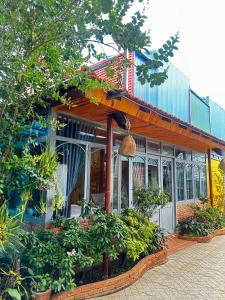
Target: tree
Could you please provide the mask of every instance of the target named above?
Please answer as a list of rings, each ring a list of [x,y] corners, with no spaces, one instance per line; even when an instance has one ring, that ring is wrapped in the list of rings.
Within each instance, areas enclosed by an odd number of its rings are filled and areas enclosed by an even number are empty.
[[[40,113],[40,108],[45,109],[54,101],[70,102],[66,95],[60,95],[60,90],[72,86],[82,91],[99,87],[107,89],[109,85],[91,78],[89,69],[84,68],[93,58],[100,59],[105,55],[97,52],[98,45],[112,48],[117,52],[149,49],[151,42],[148,33],[141,30],[146,17],[138,11],[134,13],[129,21],[124,21],[126,16],[134,1],[128,0],[2,0],[0,4],[0,108],[0,203],[7,202],[11,194],[16,191],[24,201],[23,210],[31,196],[30,192],[45,182],[48,187],[54,180],[54,159],[52,165],[46,164],[46,160],[52,163],[52,158],[48,149],[34,155],[30,154],[31,145],[36,145],[36,137],[32,135],[30,129],[36,121],[43,126],[49,125],[46,116]],[[168,40],[160,49],[154,52],[153,58],[144,65],[137,67],[137,73],[142,83],[148,81],[151,86],[162,83],[166,78],[166,67],[159,72],[154,72],[159,68],[163,68],[164,64],[177,48],[178,36],[176,35]],[[105,42],[110,35],[113,44]],[[129,65],[129,61],[124,57],[123,63]],[[154,69],[151,75],[149,69]]]

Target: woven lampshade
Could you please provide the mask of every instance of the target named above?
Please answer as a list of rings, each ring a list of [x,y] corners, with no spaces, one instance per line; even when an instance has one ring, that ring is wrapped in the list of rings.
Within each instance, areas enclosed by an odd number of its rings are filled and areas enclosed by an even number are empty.
[[[129,136],[125,136],[121,143],[119,150],[119,154],[123,155],[124,156],[131,157],[135,156],[136,150],[136,145],[135,141],[131,135],[127,135]]]

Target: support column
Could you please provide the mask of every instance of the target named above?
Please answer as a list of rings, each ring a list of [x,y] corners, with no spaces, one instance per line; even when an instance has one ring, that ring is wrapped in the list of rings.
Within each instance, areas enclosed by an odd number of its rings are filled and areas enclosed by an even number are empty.
[[[213,192],[212,177],[212,172],[211,157],[211,151],[212,150],[208,149],[208,165],[209,181],[209,192],[211,207],[215,206],[214,205],[213,200]]]
[[[106,184],[105,203],[105,208],[106,214],[109,214],[110,212],[111,191],[111,181],[112,155],[113,138],[112,123],[112,119],[109,115],[107,121],[107,152],[106,171]]]
[[[106,171],[106,184],[105,203],[105,208],[106,214],[109,214],[110,212],[111,192],[111,179],[112,157],[113,137],[112,123],[112,119],[109,115],[107,121],[107,147],[106,151],[107,151]],[[104,253],[103,256],[103,277],[104,279],[108,278],[109,270],[109,262],[108,253]]]

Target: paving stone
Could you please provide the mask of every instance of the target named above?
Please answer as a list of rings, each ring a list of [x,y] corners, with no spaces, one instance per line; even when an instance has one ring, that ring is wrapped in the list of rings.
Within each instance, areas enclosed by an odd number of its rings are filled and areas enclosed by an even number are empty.
[[[135,284],[123,290],[111,295],[95,298],[95,300],[168,300],[225,300],[225,236],[220,236],[214,238],[210,243],[204,244],[194,244],[189,247],[171,255],[168,262],[165,264],[150,270],[143,275]],[[170,250],[172,254],[174,251]]]

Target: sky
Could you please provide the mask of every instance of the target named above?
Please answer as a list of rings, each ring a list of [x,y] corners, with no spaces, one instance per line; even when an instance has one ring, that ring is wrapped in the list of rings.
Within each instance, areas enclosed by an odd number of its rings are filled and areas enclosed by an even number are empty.
[[[225,0],[150,0],[149,7],[146,12],[148,18],[145,25],[146,29],[150,28],[151,32],[152,46],[153,49],[160,47],[169,37],[179,31],[180,41],[178,45],[179,50],[175,52],[175,57],[170,61],[189,78],[191,87],[199,96],[208,96],[211,98],[225,109]]]

